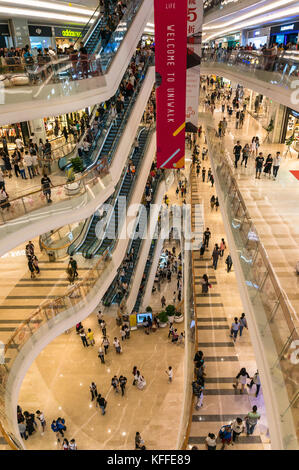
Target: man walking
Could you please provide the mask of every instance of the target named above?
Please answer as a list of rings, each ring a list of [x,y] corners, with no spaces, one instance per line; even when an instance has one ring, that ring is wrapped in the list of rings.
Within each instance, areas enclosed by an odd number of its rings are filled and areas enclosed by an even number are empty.
[[[239,333],[240,337],[242,336],[242,332],[244,328],[244,327],[248,329],[247,321],[245,317],[245,313],[242,313],[242,314],[239,320]]]
[[[101,407],[102,415],[105,415],[106,411],[105,411],[107,404],[107,402],[101,395],[100,393],[97,398],[97,404],[98,402],[100,409]]]
[[[257,406],[253,406],[252,411],[248,413],[246,417],[245,418],[247,433],[247,435],[252,435],[256,426],[257,423],[261,416],[260,415],[257,411]]]
[[[232,264],[232,259],[230,255],[228,255],[225,262],[227,266],[227,272],[229,273],[231,270],[232,266],[233,262]]]
[[[233,151],[235,158],[235,168],[239,167],[238,166],[238,162],[240,158],[241,154],[242,146],[240,145],[240,141],[237,141],[237,143],[234,147]]]
[[[192,386],[193,394],[195,395],[196,399],[195,409],[197,410],[201,407],[203,406],[203,389],[202,380],[200,379],[196,379],[198,380],[192,382]]]
[[[256,179],[260,179],[261,177],[262,167],[263,169],[264,158],[262,152],[260,152],[258,156],[256,158]]]
[[[68,268],[71,268],[73,273],[73,278],[78,277],[77,266],[77,261],[72,257],[70,257],[69,264],[68,263]]]
[[[261,384],[259,374],[258,370],[251,379],[251,383],[246,385],[251,389],[253,385],[256,385],[256,392],[255,397],[257,397],[258,396]]]
[[[126,384],[127,382],[127,378],[125,376],[121,375],[119,378],[119,384],[121,389],[122,395],[123,396],[124,396]]]
[[[277,174],[281,163],[281,159],[280,152],[277,152],[273,162],[273,179],[276,180]]]
[[[204,234],[204,244],[208,249],[209,242],[210,236],[211,238],[211,233],[209,229],[210,228],[207,228],[204,233],[203,236]]]
[[[52,202],[51,197],[51,187],[52,183],[49,177],[44,173],[42,178],[41,179],[41,186],[44,196],[46,197],[47,203],[51,203]]]

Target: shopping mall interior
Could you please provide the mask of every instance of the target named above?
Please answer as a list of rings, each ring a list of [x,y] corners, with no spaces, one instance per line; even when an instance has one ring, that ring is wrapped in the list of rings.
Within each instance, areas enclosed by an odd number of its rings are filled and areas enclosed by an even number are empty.
[[[142,0],[20,1],[0,0],[0,343],[0,450],[107,450],[179,450],[282,451],[299,449],[299,10],[299,1],[255,0]]]

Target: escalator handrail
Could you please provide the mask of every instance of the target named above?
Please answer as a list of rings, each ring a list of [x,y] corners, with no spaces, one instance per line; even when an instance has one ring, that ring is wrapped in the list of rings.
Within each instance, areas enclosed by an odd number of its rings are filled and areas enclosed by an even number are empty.
[[[119,190],[118,190],[113,199],[113,210],[109,217],[109,221],[107,221],[105,234],[104,234],[102,239],[95,240],[88,248],[84,255],[89,257],[94,255],[100,248],[101,245],[105,239],[105,235],[109,226],[110,221],[114,211],[114,209],[117,203],[118,197],[125,179],[128,169],[128,165],[126,165],[123,171],[123,178],[120,178]],[[136,177],[139,172],[140,165],[138,165],[135,175],[134,180],[135,185]],[[132,192],[132,188],[134,185],[131,185],[128,195],[129,199],[130,199]],[[132,147],[128,159],[129,160],[134,150],[132,143]],[[151,132],[150,128],[148,128],[148,132],[147,139],[148,141]],[[146,146],[147,142],[146,141],[145,147],[143,151],[143,157],[147,147]],[[138,135],[146,128],[143,127]],[[140,161],[141,164],[142,157]]]
[[[88,183],[92,183],[101,173],[108,173],[111,161],[112,161],[112,156],[116,151],[120,142],[119,138],[116,147],[112,147],[107,156],[103,156],[99,162],[99,155],[95,160],[91,168],[86,171],[82,174],[76,179],[73,181],[82,185],[83,186]],[[9,200],[9,204],[15,203],[16,205],[18,200],[23,207],[25,214],[32,211],[26,211],[26,198],[31,197],[39,193],[42,195],[43,191],[41,188],[29,192],[29,193]],[[122,133],[123,129],[122,125],[124,122],[130,107],[129,105],[127,109],[124,114],[116,136]],[[144,80],[140,80],[133,95],[132,96],[130,102],[133,101],[135,93],[139,92],[141,87],[144,82],[145,78],[142,79]],[[67,183],[67,182],[64,183],[55,185],[54,183],[51,188],[59,188],[63,189]],[[4,225],[11,220],[15,219],[9,219],[5,220],[3,213],[1,210],[2,224]],[[89,180],[85,181],[87,177],[96,171],[98,173]],[[145,64],[144,72],[143,73],[147,72],[150,60],[148,60]],[[99,165],[103,165],[103,169],[99,169]],[[135,95],[134,104],[136,100],[136,96]],[[114,138],[114,145],[116,142]]]
[[[162,171],[158,176],[158,177],[155,181],[153,188],[153,195],[156,195],[157,187],[158,189],[159,184],[163,178],[164,174]],[[130,280],[129,280],[131,288],[134,283],[134,279],[136,274],[136,266],[137,266],[134,262],[133,269],[133,270],[131,274]],[[133,231],[135,233],[141,217],[142,211],[139,211],[136,218]],[[131,249],[133,241],[136,239],[132,238],[128,246],[127,253],[129,253]],[[129,295],[130,291],[129,289],[123,296],[122,299],[125,298],[127,299]],[[139,239],[139,249],[145,240]],[[113,283],[112,290],[112,294],[114,288],[117,281],[117,278]],[[147,221],[150,214],[147,211]],[[117,294],[113,294],[113,299],[114,297]],[[109,290],[112,289],[110,285]],[[132,281],[132,277],[133,275],[133,279]],[[137,260],[136,258],[135,263]],[[143,195],[144,197],[144,192]]]
[[[85,45],[91,33],[92,28],[96,26],[97,22],[95,20],[94,23],[90,25],[91,22],[95,15],[100,13],[100,6],[101,8],[100,1],[98,5],[91,16],[88,21],[83,28],[82,32],[82,36],[80,38],[78,37],[74,44],[74,49],[79,40],[81,40]]]
[[[68,248],[67,253],[71,256],[76,252],[77,252],[84,242],[87,234],[88,232],[94,216],[94,213],[92,216],[86,219],[80,232],[76,238],[70,245]]]
[[[119,136],[122,135],[123,130],[127,121],[127,117],[131,112],[131,110],[135,103],[138,95],[140,91],[150,64],[149,58],[144,65],[143,74],[145,74],[143,79],[140,78],[137,84],[133,94],[130,99],[127,107],[121,118],[121,121],[119,125],[116,133],[113,140],[112,146],[107,156],[109,162],[110,156],[111,158],[112,153],[116,151],[114,148],[115,143],[120,141]],[[100,151],[96,157],[95,157],[93,162],[86,168],[87,170],[93,166],[91,165],[95,165],[100,155]],[[109,116],[110,112],[107,110],[107,119]],[[107,131],[108,135],[111,125]],[[99,136],[95,139],[98,140]],[[96,144],[93,150],[94,151]]]

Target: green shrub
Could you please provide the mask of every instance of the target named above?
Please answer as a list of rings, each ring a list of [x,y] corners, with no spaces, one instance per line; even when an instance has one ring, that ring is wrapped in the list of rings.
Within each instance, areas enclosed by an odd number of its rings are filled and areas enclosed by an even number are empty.
[[[176,311],[175,306],[173,305],[168,305],[166,308],[166,312],[168,316],[171,316],[175,315]]]
[[[146,312],[150,312],[151,314],[152,310],[152,309],[149,305],[146,309]]]
[[[72,168],[73,168],[75,173],[78,173],[83,171],[84,167],[83,168],[83,163],[82,159],[78,156],[76,157],[71,159]]]
[[[166,311],[163,310],[163,312],[162,310],[158,316],[159,319],[161,323],[167,323],[168,319],[168,315],[167,315]]]

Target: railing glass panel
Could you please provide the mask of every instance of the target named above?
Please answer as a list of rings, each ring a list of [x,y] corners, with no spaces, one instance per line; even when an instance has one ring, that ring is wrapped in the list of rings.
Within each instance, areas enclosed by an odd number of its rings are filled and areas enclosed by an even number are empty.
[[[224,203],[224,209],[228,218],[246,285],[247,291],[252,304],[255,321],[262,339],[266,359],[279,412],[281,432],[284,450],[299,449],[299,408],[298,404],[299,372],[298,350],[299,342],[299,318],[291,305],[276,276],[265,249],[259,238],[258,233],[251,219],[241,194],[230,163],[230,158],[219,139],[215,137],[216,131],[213,125],[207,124],[206,129],[208,142],[210,147],[214,172],[219,183],[217,189]]]

